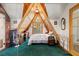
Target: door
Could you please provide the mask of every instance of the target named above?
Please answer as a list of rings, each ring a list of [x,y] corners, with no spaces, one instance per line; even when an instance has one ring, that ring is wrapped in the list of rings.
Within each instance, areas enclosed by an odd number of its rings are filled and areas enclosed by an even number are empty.
[[[70,24],[69,29],[69,48],[70,52],[74,55],[78,55],[79,57],[79,4],[77,4],[77,5],[70,9],[70,15],[69,26]]]
[[[5,47],[5,15],[4,15],[0,13],[0,50],[4,49]]]

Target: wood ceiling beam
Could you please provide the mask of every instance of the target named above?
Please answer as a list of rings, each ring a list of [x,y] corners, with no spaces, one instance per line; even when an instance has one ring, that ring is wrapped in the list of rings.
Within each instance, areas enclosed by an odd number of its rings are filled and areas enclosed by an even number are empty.
[[[45,4],[43,3],[41,3],[41,5],[47,16],[48,16],[48,15]]]
[[[18,30],[25,19],[26,17],[27,16],[34,5],[35,4],[30,4],[30,5],[26,12],[22,18],[22,19],[19,24],[18,26]],[[40,3],[39,6],[40,8],[38,9],[41,9],[44,14],[45,18],[47,18],[47,16],[44,10],[41,5]]]
[[[18,29],[20,29],[20,27],[23,22],[27,16],[34,5],[35,4],[31,4],[26,12],[22,18],[18,26]]]
[[[18,29],[20,29],[21,24],[22,24],[25,19],[27,17],[28,13],[30,12],[33,6],[36,4],[30,4],[29,8],[27,9],[26,13],[25,11],[23,13],[25,12],[24,16],[22,18],[21,22],[19,23],[19,25],[18,25]],[[42,10],[43,13],[45,18],[45,21],[47,19],[48,16],[47,15],[45,11],[45,9],[44,10],[41,4],[39,4],[39,9]],[[26,30],[29,28],[29,26],[26,27],[27,29]],[[31,23],[29,24],[30,25]],[[47,30],[49,30],[47,29]],[[44,8],[45,8],[45,7]]]
[[[23,7],[23,11],[22,16],[23,17],[26,12],[31,4],[29,3],[24,3]]]
[[[31,25],[35,20],[37,16],[37,14],[35,14],[33,18],[24,31],[21,32],[26,32],[29,28]]]
[[[38,14],[39,17],[44,24],[44,25],[49,33],[49,29],[46,23],[44,22],[47,20],[44,21],[41,16],[42,15]]]
[[[41,5],[42,4],[39,4],[39,8],[43,13],[45,19],[49,18],[48,17]]]

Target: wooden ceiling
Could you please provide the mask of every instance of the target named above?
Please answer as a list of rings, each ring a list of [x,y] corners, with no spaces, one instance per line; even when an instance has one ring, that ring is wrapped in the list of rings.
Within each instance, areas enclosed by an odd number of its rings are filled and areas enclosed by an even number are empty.
[[[32,3],[33,4],[29,3],[24,3],[23,7],[23,11],[22,18],[18,26],[18,30],[19,30],[25,19],[28,15],[31,10],[35,5],[39,5],[39,7],[38,7],[43,13],[46,20],[48,16],[45,5],[44,3],[38,3],[40,4]]]
[[[28,9],[31,4],[32,3],[24,3],[23,10],[23,12],[22,17],[23,17],[25,13],[26,13]],[[48,17],[48,15],[46,9],[46,7],[44,3],[40,3],[41,6],[45,12]]]
[[[29,3],[24,3],[23,7],[23,11],[22,18],[31,4]]]

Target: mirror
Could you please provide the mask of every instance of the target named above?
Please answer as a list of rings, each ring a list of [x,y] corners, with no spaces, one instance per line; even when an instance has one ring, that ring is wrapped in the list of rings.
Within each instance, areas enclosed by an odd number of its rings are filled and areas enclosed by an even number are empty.
[[[62,18],[61,21],[61,29],[64,30],[65,30],[66,25],[65,20],[65,18]]]

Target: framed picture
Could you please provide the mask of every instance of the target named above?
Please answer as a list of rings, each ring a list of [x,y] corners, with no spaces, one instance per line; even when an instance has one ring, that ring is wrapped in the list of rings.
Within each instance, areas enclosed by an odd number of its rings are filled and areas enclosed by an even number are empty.
[[[61,29],[64,30],[65,30],[66,26],[65,18],[62,18],[61,21]]]
[[[57,21],[54,21],[54,25],[57,25]]]

